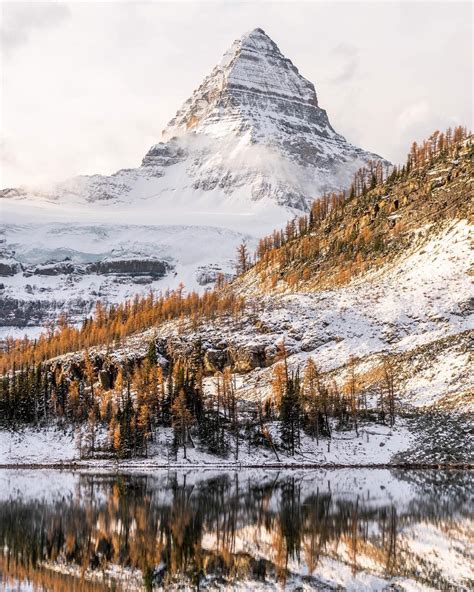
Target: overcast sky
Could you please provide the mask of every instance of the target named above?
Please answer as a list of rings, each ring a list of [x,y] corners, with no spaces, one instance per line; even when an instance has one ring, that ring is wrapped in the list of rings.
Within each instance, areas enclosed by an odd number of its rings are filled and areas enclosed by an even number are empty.
[[[60,179],[79,173],[111,173],[120,168],[137,166],[150,145],[159,141],[162,129],[235,39],[256,26],[262,27],[307,78],[315,84],[320,106],[326,109],[333,127],[354,143],[396,162],[402,161],[411,142],[422,139],[435,130],[458,124],[472,126],[472,7],[470,3],[438,2],[233,2],[177,2],[135,3],[2,3],[2,70],[1,79],[2,187]]]

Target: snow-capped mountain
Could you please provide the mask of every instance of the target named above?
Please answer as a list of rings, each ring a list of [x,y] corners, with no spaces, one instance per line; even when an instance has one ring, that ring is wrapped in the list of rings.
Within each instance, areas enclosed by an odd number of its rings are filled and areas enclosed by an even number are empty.
[[[314,85],[302,76],[292,62],[282,54],[275,43],[260,29],[255,29],[234,42],[221,61],[177,113],[163,132],[163,141],[150,148],[139,168],[121,170],[110,176],[93,175],[77,177],[41,190],[23,188],[3,190],[3,197],[39,197],[52,201],[126,203],[145,201],[157,208],[168,203],[172,193],[184,195],[183,207],[208,199],[213,206],[249,208],[249,201],[269,200],[283,207],[303,210],[322,192],[344,188],[351,182],[354,173],[363,165],[381,158],[352,145],[334,131],[323,108],[319,107]]]
[[[359,167],[381,158],[352,145],[333,130],[324,109],[320,108],[313,84],[304,78],[262,29],[255,29],[234,42],[221,61],[182,107],[163,132],[163,141],[150,148],[139,167],[121,170],[110,176],[81,176],[40,188],[9,188],[0,192],[4,235],[3,295],[11,304],[5,307],[0,322],[4,325],[27,323],[30,315],[13,313],[22,302],[55,302],[50,311],[65,307],[71,298],[82,303],[98,299],[124,298],[144,289],[173,287],[183,279],[189,289],[214,278],[218,270],[230,273],[234,249],[244,239],[248,241],[282,224],[297,212],[307,210],[310,203],[324,192],[347,187]],[[150,258],[160,262],[163,273],[149,274],[158,263],[150,263]],[[218,235],[218,249],[210,235]],[[136,265],[122,263],[131,260],[142,262]],[[107,265],[96,268],[99,261],[106,261]],[[140,273],[139,283],[131,277]],[[34,322],[40,322],[43,315],[38,314]],[[170,225],[174,228],[174,239],[170,234]],[[121,288],[117,290],[117,274]]]

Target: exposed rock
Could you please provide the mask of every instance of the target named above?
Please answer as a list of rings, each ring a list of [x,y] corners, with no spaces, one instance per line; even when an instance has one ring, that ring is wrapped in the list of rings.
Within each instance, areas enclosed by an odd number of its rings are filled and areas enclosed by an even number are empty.
[[[108,370],[100,370],[98,373],[98,379],[101,386],[104,390],[109,390],[112,386],[112,378]]]
[[[228,353],[227,349],[208,349],[204,355],[204,368],[205,372],[209,374],[213,374],[219,371],[223,371],[225,367],[229,362]]]
[[[75,265],[69,261],[62,261],[60,262],[53,262],[42,265],[38,265],[32,269],[26,269],[24,274],[28,276],[32,274],[37,275],[54,276],[74,273],[75,272],[77,273],[81,268]]]
[[[21,265],[17,262],[13,260],[5,260],[0,262],[0,276],[6,277],[7,276],[12,276],[21,271]]]
[[[220,266],[211,264],[211,265],[199,267],[196,273],[196,279],[199,285],[204,286],[212,284],[216,284],[216,283],[220,277],[225,281],[230,281],[233,276],[228,273],[224,273]]]
[[[158,277],[163,277],[172,268],[167,262],[153,259],[129,259],[106,260],[87,265],[87,271],[102,274],[120,274],[143,275],[152,275]]]
[[[167,167],[182,161],[187,155],[183,147],[180,147],[175,141],[171,140],[169,142],[157,144],[150,149],[142,160],[142,166],[153,171],[155,175],[161,176],[164,172],[161,167]]]
[[[232,362],[233,370],[238,373],[246,373],[256,368],[267,366],[267,359],[264,345],[248,344],[248,345],[238,348],[232,351]]]

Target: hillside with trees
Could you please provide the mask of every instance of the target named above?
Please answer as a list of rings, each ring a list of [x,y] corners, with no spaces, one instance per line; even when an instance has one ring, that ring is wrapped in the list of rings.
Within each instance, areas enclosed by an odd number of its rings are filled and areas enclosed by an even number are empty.
[[[309,214],[289,221],[285,228],[278,230],[260,240],[254,270],[258,275],[259,286],[265,291],[311,291],[344,285],[356,277],[382,266],[398,255],[405,254],[413,242],[413,233],[422,226],[430,224],[438,225],[459,217],[472,219],[473,207],[471,190],[472,176],[472,139],[465,128],[459,127],[442,133],[436,132],[420,145],[413,143],[405,164],[400,167],[393,167],[389,173],[378,163],[358,171],[349,191],[324,195],[314,202]]]
[[[472,137],[461,127],[441,134],[437,132],[420,146],[413,145],[404,166],[387,171],[377,164],[359,171],[349,192],[325,195],[315,201],[309,214],[290,221],[284,229],[262,238],[254,258],[243,243],[236,254],[237,278],[229,284],[219,277],[215,288],[202,294],[186,293],[184,287],[164,295],[151,294],[107,309],[98,302],[94,316],[73,327],[64,317],[37,340],[7,340],[1,357],[0,406],[0,464],[128,460],[156,464],[204,463],[283,464],[466,464],[470,460],[468,417],[473,405],[473,385],[469,370],[472,323],[469,273],[473,271],[469,238],[472,231]],[[53,439],[61,449],[55,457],[51,452]],[[41,438],[45,447],[37,453],[33,450]]]

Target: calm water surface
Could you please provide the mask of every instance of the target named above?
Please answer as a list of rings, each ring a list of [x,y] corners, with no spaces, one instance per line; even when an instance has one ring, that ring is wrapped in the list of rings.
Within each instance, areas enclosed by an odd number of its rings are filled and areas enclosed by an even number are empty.
[[[187,471],[157,471],[146,474],[77,473],[52,471],[0,470],[0,591],[215,590],[474,590],[472,498],[474,474],[464,471],[436,471],[336,470],[207,472],[199,469]]]

